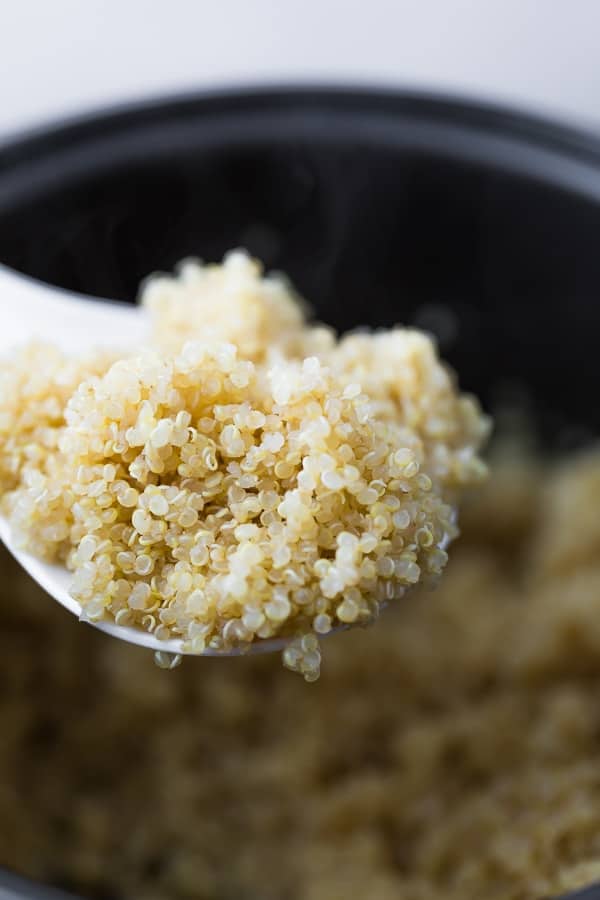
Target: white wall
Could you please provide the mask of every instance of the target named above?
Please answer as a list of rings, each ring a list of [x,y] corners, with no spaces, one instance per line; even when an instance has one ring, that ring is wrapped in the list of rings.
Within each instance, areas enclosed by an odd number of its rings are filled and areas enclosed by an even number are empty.
[[[368,81],[427,87],[478,95],[600,125],[600,0],[327,0],[86,0],[0,0],[0,135],[69,112],[139,96],[180,89],[246,82],[293,80]]]

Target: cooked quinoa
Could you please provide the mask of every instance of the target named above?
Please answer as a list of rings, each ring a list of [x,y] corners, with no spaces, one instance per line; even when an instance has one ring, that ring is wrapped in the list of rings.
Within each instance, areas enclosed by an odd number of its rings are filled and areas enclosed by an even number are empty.
[[[185,262],[176,277],[158,276],[147,282],[141,298],[155,344],[116,361],[105,356],[73,360],[46,346],[28,347],[6,361],[0,381],[0,488],[17,542],[38,556],[63,562],[73,573],[71,592],[90,622],[112,617],[118,625],[136,625],[161,639],[182,638],[185,653],[238,648],[275,637],[290,638],[283,662],[312,681],[319,675],[319,637],[339,626],[370,623],[384,604],[400,598],[413,584],[437,579],[447,562],[446,542],[456,535],[456,504],[465,488],[482,480],[486,469],[477,454],[489,426],[472,397],[461,395],[428,336],[408,328],[336,338],[330,328],[308,325],[298,301],[282,277],[263,276],[259,265],[241,252],[234,252],[218,267]]]
[[[6,554],[2,554],[0,684],[0,864],[97,900],[223,900],[237,898],[268,900],[543,900],[600,878],[600,453],[552,465],[522,456],[492,460],[490,481],[465,506],[449,565],[436,592],[419,589],[388,610],[376,629],[332,636],[327,641],[327,675],[308,691],[299,679],[278,677],[276,657],[241,656],[222,665],[203,658],[167,674],[156,669],[144,651],[80,626],[46,598]]]

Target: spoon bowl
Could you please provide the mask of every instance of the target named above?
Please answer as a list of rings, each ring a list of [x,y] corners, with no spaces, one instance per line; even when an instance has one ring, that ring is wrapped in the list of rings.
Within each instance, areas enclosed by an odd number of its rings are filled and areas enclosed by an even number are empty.
[[[42,341],[55,344],[65,352],[79,355],[95,348],[114,349],[117,344],[126,350],[142,343],[145,333],[144,318],[139,308],[108,301],[95,300],[66,291],[51,289],[42,283],[23,277],[0,265],[0,296],[11,298],[13,311],[5,317],[0,335],[0,356],[10,352],[15,346],[32,341]],[[78,618],[112,637],[156,651],[176,655],[235,656],[249,653],[256,654],[280,651],[290,642],[289,637],[256,640],[246,647],[223,650],[208,647],[200,655],[184,649],[184,640],[176,638],[161,640],[138,627],[118,625],[110,620],[93,621],[86,618],[81,605],[71,595],[68,589],[73,575],[65,566],[40,559],[21,549],[15,544],[7,518],[0,515],[0,539],[23,568],[50,596]],[[349,626],[340,623],[330,633],[346,630]]]

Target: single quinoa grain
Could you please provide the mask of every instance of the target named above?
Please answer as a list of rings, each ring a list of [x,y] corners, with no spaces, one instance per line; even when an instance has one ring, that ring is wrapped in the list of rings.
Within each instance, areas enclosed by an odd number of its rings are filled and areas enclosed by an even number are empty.
[[[39,556],[64,562],[73,573],[71,592],[90,621],[107,618],[151,631],[160,639],[182,638],[184,652],[225,651],[270,638],[290,638],[283,662],[311,682],[319,676],[320,654],[317,637],[340,625],[366,624],[417,581],[439,577],[448,556],[440,547],[456,535],[456,505],[464,488],[481,480],[486,470],[477,453],[489,427],[475,401],[460,394],[427,336],[405,329],[336,338],[330,329],[306,324],[301,307],[283,279],[262,275],[259,265],[237,250],[220,266],[183,263],[177,277],[154,277],[142,292],[142,304],[152,322],[155,345],[115,361],[102,356],[75,362],[48,347],[28,347],[5,363],[0,401],[0,480],[4,507],[20,544]]]

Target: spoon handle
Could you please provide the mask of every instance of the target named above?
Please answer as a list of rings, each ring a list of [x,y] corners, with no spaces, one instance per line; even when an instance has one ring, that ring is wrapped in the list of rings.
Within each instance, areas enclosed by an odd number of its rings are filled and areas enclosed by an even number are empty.
[[[0,354],[17,345],[36,340],[41,340],[58,345],[63,351],[80,353],[92,348],[110,348],[141,343],[144,336],[144,325],[143,318],[135,307],[104,300],[98,300],[59,289],[31,279],[0,265],[0,305],[4,312],[2,326],[0,330]]]

